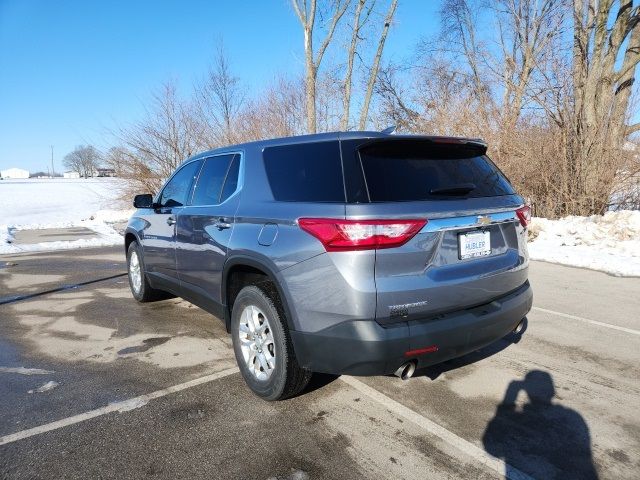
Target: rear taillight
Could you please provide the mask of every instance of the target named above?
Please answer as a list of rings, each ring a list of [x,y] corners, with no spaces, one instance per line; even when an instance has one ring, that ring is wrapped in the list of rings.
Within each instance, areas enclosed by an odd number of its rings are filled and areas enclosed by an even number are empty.
[[[320,240],[327,251],[340,251],[378,249],[397,247],[406,243],[422,229],[428,221],[424,219],[380,220],[349,220],[318,218],[300,218],[298,222],[301,228]]]
[[[522,226],[526,228],[529,223],[530,223],[531,219],[531,208],[526,205],[516,210],[516,213],[519,219]]]

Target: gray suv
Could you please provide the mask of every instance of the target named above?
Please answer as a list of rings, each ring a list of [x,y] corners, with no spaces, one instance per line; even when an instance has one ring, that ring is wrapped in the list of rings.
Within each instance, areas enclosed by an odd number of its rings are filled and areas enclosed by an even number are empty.
[[[532,304],[532,292],[528,282],[527,226],[531,212],[501,172],[486,155],[486,144],[477,139],[394,135],[377,132],[350,132],[312,135],[255,142],[210,151],[184,161],[155,198],[147,194],[134,198],[135,212],[126,228],[125,242],[131,291],[138,302],[146,302],[173,294],[190,301],[223,320],[232,337],[235,354],[242,375],[253,392],[267,400],[285,399],[303,390],[314,371],[334,374],[411,376],[415,369],[464,355],[522,328]]]

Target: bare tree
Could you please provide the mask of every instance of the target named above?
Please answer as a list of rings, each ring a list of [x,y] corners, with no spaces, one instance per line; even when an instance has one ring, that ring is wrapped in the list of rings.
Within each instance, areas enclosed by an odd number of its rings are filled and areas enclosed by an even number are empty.
[[[120,153],[126,160],[123,164],[123,177],[129,181],[131,191],[145,191],[153,193],[157,192],[163,182],[175,169],[179,164],[199,150],[203,149],[203,145],[199,142],[200,126],[190,104],[178,98],[175,84],[170,82],[164,85],[160,91],[153,96],[151,105],[147,110],[146,117],[130,127],[123,127],[115,134],[122,144]]]
[[[372,66],[369,73],[369,78],[367,83],[367,87],[360,115],[359,127],[360,131],[365,129],[369,113],[369,109],[371,100],[378,74],[380,62],[388,33],[389,28],[397,8],[398,0],[392,0],[384,20],[383,27],[379,38],[377,50],[375,54]]]
[[[388,65],[380,71],[376,88],[376,92],[381,99],[381,110],[379,113],[379,120],[383,123],[380,125],[395,125],[399,130],[407,132],[416,132],[420,130],[418,124],[421,118],[420,114],[411,103],[407,89],[398,78],[398,72],[399,68],[393,65]]]
[[[632,0],[600,0],[573,0],[574,41],[573,48],[573,130],[568,138],[567,152],[576,181],[573,196],[580,199],[579,213],[600,213],[606,209],[617,172],[616,158],[619,154],[626,137],[635,131],[640,130],[640,124],[627,125],[630,96],[635,79],[636,68],[640,60],[640,6],[633,6]]]
[[[540,68],[544,58],[555,53],[550,49],[565,23],[568,0],[498,0],[491,4],[497,23],[502,56],[499,63],[502,68],[503,97],[502,102],[502,127],[510,130],[520,118],[534,72]]]
[[[124,147],[118,146],[113,147],[109,148],[104,157],[104,164],[110,168],[114,170],[116,176],[119,177],[124,176],[129,158],[129,153]]]
[[[87,178],[96,175],[97,169],[100,165],[102,158],[98,150],[94,147],[90,145],[81,145],[76,147],[73,151],[69,153],[64,157],[63,162],[64,166],[72,171],[77,172],[82,177]]]
[[[442,21],[441,28],[440,44],[434,47],[440,52],[453,53],[467,69],[460,69],[456,72],[467,77],[466,81],[472,86],[474,95],[478,100],[478,106],[485,123],[488,123],[494,106],[494,101],[490,91],[489,79],[483,68],[487,54],[486,49],[477,32],[478,17],[481,10],[479,2],[471,0],[443,0],[440,12]]]
[[[314,51],[314,33],[317,33],[316,18],[318,11],[317,0],[291,0],[294,10],[302,26],[304,35],[305,65],[306,120],[308,133],[316,133],[317,129],[316,99],[317,79],[319,69],[326,51],[334,36],[338,24],[347,9],[351,0],[334,0],[331,4],[331,19],[327,30],[318,50]]]
[[[221,42],[218,46],[214,61],[204,82],[195,89],[195,106],[207,135],[215,139],[215,144],[230,144],[234,142],[234,124],[245,102],[245,94],[239,78],[233,74],[229,59]]]
[[[347,55],[347,63],[345,75],[343,94],[343,111],[340,124],[340,130],[347,130],[349,125],[352,89],[354,61],[357,53],[357,47],[361,37],[361,32],[368,19],[375,4],[375,0],[372,1],[370,6],[366,12],[364,17],[361,21],[362,12],[368,0],[357,0],[353,20],[353,24],[351,28],[351,38]]]
[[[305,130],[305,106],[304,79],[288,79],[281,76],[261,94],[259,98],[250,101],[240,113],[237,128],[239,141],[250,141],[278,137],[283,137],[303,134]]]

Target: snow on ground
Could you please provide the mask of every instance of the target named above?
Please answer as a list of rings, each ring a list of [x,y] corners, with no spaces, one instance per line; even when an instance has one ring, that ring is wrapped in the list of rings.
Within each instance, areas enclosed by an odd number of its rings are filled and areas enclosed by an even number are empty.
[[[121,180],[113,178],[93,178],[89,179],[42,179],[4,180],[0,182],[0,254],[97,246],[120,245],[123,237],[112,227],[114,223],[126,221],[133,211],[127,203],[121,200],[123,185]],[[18,245],[10,243],[16,230],[59,228],[64,227],[85,227],[97,232],[98,238],[83,239],[67,242],[50,242],[28,245]]]
[[[557,220],[551,220],[543,218],[533,218],[529,228],[530,241],[528,246],[531,260],[539,260],[602,271],[617,276],[640,276],[640,211],[623,210],[615,212],[608,212],[602,216],[598,215],[587,217],[570,216]]]

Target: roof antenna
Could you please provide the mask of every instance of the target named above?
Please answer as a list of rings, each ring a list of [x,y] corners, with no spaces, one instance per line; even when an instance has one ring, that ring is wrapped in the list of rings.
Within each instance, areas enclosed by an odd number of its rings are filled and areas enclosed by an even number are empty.
[[[397,127],[396,125],[393,125],[381,131],[381,133],[389,135],[392,135],[396,133]]]

